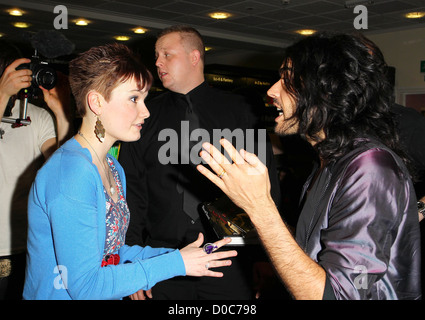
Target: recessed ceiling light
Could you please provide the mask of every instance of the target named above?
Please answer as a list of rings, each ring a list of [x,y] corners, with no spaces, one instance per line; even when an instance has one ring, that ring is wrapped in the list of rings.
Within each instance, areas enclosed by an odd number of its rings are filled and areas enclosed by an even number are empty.
[[[91,22],[85,19],[81,18],[79,19],[77,19],[73,21],[76,25],[81,26],[86,26]]]
[[[17,8],[12,8],[14,9],[10,9],[6,11],[10,14],[8,15],[17,16],[22,16],[24,14],[24,10],[23,12],[22,10]]]
[[[130,37],[126,36],[114,36],[114,39],[120,41],[126,41],[130,40]]]
[[[27,28],[31,25],[29,23],[23,22],[17,22],[13,23],[13,26],[17,28]]]
[[[147,32],[147,29],[141,27],[137,27],[137,28],[132,29],[133,32],[137,34],[143,34]]]
[[[230,13],[224,12],[213,12],[209,14],[210,17],[214,19],[226,19],[232,16]]]
[[[317,30],[309,29],[302,29],[300,30],[296,30],[295,32],[301,35],[311,35],[315,33],[316,31]]]
[[[425,16],[425,12],[412,12],[405,14],[405,17],[410,19],[414,19],[423,18]]]

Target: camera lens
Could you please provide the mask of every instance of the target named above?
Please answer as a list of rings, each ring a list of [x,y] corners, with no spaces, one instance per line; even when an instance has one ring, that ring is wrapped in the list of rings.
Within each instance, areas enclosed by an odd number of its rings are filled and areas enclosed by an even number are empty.
[[[57,76],[55,70],[51,68],[44,66],[34,71],[33,77],[34,81],[37,85],[49,90],[55,87],[57,79]]]

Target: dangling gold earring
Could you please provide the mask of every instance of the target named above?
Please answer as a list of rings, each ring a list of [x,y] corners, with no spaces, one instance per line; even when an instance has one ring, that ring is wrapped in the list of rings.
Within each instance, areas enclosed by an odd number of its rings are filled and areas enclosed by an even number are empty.
[[[96,137],[98,138],[101,143],[105,142],[104,141],[105,135],[105,130],[102,123],[101,122],[98,116],[96,114],[97,119],[94,132],[95,132]]]

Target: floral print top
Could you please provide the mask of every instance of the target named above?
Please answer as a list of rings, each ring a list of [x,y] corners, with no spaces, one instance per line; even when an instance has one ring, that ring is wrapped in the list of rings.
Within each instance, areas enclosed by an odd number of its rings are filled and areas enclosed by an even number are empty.
[[[111,159],[107,158],[108,164],[111,170],[118,189],[118,199],[116,204],[104,188],[106,199],[106,236],[103,260],[107,260],[108,256],[116,252],[124,245],[126,233],[128,228],[130,215],[128,206],[124,196],[123,186],[118,173]]]

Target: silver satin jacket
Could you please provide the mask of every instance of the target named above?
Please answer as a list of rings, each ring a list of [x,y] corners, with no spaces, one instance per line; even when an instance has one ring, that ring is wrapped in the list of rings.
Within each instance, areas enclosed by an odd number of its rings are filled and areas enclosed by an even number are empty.
[[[349,299],[421,299],[420,250],[420,233],[415,192],[407,170],[399,157],[379,142],[368,139],[358,139],[359,144],[355,149],[335,163],[324,168],[306,194],[314,173],[310,177],[304,187],[305,202],[297,226],[296,239],[298,243],[310,257],[325,269],[327,276],[324,298]]]

